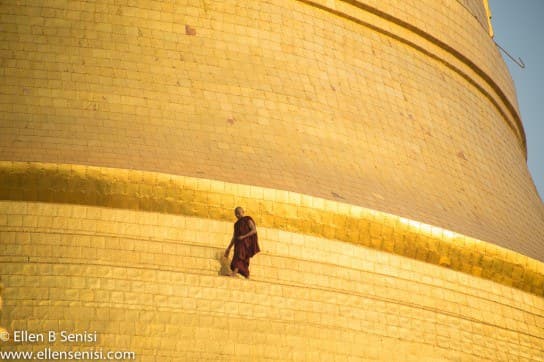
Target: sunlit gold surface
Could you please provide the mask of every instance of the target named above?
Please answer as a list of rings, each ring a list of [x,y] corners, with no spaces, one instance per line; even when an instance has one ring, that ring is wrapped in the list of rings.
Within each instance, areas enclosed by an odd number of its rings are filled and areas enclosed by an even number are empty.
[[[135,350],[138,362],[222,360],[407,360],[501,361],[544,360],[544,207],[526,166],[526,144],[512,79],[491,37],[485,0],[277,0],[53,1],[0,1],[0,265],[2,302],[0,325],[8,330],[97,330],[100,336],[97,348]],[[251,281],[220,276],[229,262],[220,258],[232,234],[233,208],[241,205],[256,220],[262,251],[251,262]],[[1,350],[39,350],[47,345],[8,342]],[[78,350],[86,346],[54,344],[53,348]]]
[[[345,241],[417,259],[495,281],[539,295],[544,295],[544,264],[535,260],[492,244],[406,218],[347,204],[296,193],[205,179],[170,175],[148,172],[73,165],[9,162],[0,162],[0,181],[4,186],[0,192],[0,199],[19,201],[34,201],[89,205],[175,214],[227,221],[232,219],[233,208],[237,205],[243,205],[251,211],[258,224],[265,227]]]
[[[138,361],[156,361],[159,354],[162,361],[208,360],[295,360],[330,361],[335,359],[392,360],[415,361],[431,360],[509,361],[519,359],[540,360],[544,352],[544,298],[514,288],[450,269],[351,243],[257,225],[262,252],[251,261],[251,280],[220,277],[220,259],[232,231],[232,222],[191,216],[95,206],[21,201],[0,201],[0,209],[8,215],[0,229],[0,262],[5,303],[0,323],[10,330],[97,330],[99,342],[84,346],[55,343],[6,343],[2,350],[38,350],[47,347],[57,350],[94,348],[131,350],[136,352]],[[258,215],[260,211],[245,207],[249,214]],[[204,193],[213,191],[203,181]]]
[[[159,172],[290,191],[377,210],[449,229],[543,260],[544,208],[527,170],[525,141],[512,80],[489,34],[482,1],[367,1],[279,0],[263,2],[208,1],[116,4],[107,1],[52,3],[41,6],[1,3],[3,34],[8,49],[2,52],[0,122],[2,137],[0,160],[84,165]]]

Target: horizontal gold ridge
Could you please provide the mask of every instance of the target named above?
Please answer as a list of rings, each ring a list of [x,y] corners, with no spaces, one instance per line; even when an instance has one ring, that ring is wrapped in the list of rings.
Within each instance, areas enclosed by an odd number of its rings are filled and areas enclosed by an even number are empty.
[[[516,107],[491,76],[478,66],[475,62],[458,50],[430,34],[426,31],[369,5],[356,0],[341,0],[332,2],[325,0],[298,0],[298,1],[367,27],[395,39],[440,62],[462,77],[492,103],[496,109],[501,115],[503,120],[512,131],[518,140],[527,159],[527,148],[525,131]]]
[[[23,162],[0,161],[0,199],[4,200],[74,204],[157,212],[232,221],[234,207],[241,204],[261,226],[344,241],[438,265],[510,286],[540,296],[544,296],[544,263],[493,244],[403,217],[344,203],[292,192],[212,180],[153,172],[79,165]]]

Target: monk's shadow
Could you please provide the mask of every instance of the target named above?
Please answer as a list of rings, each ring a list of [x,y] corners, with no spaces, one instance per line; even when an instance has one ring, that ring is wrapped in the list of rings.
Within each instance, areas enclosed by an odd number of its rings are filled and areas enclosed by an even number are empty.
[[[230,276],[231,272],[230,265],[230,260],[229,258],[224,256],[224,252],[217,252],[216,255],[216,259],[219,261],[220,265],[220,270],[218,271],[218,275],[223,276]]]

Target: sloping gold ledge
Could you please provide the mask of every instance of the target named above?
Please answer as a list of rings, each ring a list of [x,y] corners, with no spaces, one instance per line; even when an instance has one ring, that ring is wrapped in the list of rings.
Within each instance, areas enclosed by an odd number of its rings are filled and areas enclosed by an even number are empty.
[[[517,288],[544,297],[544,263],[501,247],[447,230],[394,215],[357,206],[291,192],[205,179],[142,171],[78,165],[0,161],[0,200],[68,203],[186,215],[229,221],[233,220],[233,208],[238,205],[244,206],[260,226],[285,230],[349,242],[442,266]]]

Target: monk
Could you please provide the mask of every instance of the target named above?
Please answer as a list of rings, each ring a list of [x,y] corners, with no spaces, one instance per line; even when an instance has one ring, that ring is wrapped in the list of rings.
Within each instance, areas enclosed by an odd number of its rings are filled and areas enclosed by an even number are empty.
[[[230,267],[231,271],[230,275],[234,277],[239,273],[246,278],[249,278],[249,259],[260,251],[255,223],[250,216],[244,216],[244,210],[240,207],[235,207],[235,214],[237,221],[234,225],[234,230],[232,239],[224,254],[227,258],[232,247],[234,244],[234,255]]]

